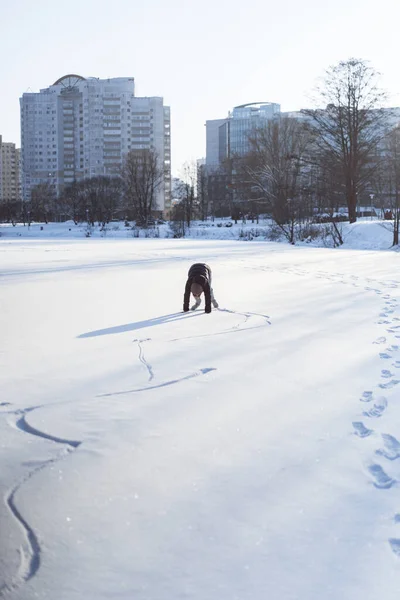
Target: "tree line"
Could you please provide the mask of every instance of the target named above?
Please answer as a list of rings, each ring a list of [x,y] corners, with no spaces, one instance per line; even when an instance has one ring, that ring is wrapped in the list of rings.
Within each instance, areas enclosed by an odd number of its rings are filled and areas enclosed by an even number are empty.
[[[11,222],[18,220],[27,223],[34,221],[44,222],[72,220],[76,223],[85,222],[92,225],[96,222],[104,225],[113,220],[132,220],[145,225],[151,220],[154,214],[160,212],[157,206],[157,194],[164,180],[163,166],[156,152],[150,149],[145,149],[138,151],[131,151],[125,157],[122,168],[118,176],[98,176],[74,181],[57,196],[54,186],[47,182],[32,187],[30,201],[12,202],[0,204],[0,220]]]

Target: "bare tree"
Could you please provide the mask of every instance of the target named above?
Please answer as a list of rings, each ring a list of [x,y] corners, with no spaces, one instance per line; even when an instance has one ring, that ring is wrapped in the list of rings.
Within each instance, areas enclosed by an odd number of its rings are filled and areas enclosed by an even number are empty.
[[[206,169],[206,165],[203,164],[198,166],[197,173],[197,190],[198,206],[201,220],[204,221],[207,219],[209,212],[209,197],[207,181],[208,178]]]
[[[387,96],[378,86],[378,73],[365,61],[352,58],[346,61],[342,61],[327,70],[321,86],[317,88],[317,103],[326,107],[302,111],[312,119],[317,134],[316,141],[324,160],[329,159],[328,164],[337,174],[339,166],[350,222],[355,222],[357,217],[357,203],[359,194],[364,191],[369,184],[376,163],[371,160],[381,139],[385,134],[385,125],[388,113],[380,107]]]
[[[164,179],[163,170],[157,154],[154,150],[149,149],[131,151],[126,155],[122,171],[122,179],[127,210],[130,210],[137,221],[146,226],[155,208],[156,194],[162,184]]]
[[[185,225],[186,221],[185,208],[182,202],[178,202],[180,201],[174,203],[171,210],[170,218],[170,222],[169,224],[174,238],[180,238],[185,237]]]
[[[103,226],[117,216],[123,209],[121,201],[122,191],[122,183],[120,177],[101,176],[92,177],[92,178],[75,181],[65,189],[63,194],[58,201],[58,210],[61,216],[65,216],[73,219],[75,223],[86,220],[93,225],[96,220],[103,225]]]
[[[50,183],[46,182],[37,185],[32,188],[31,192],[30,211],[32,220],[43,221],[47,224],[51,218],[54,211],[54,204],[56,196],[54,188]]]
[[[196,164],[193,162],[186,162],[183,166],[181,176],[181,182],[178,186],[177,191],[179,200],[184,212],[186,224],[190,227],[191,222],[194,217],[194,213],[196,208],[197,198],[195,193],[197,177],[197,171]]]
[[[308,160],[313,140],[310,129],[306,123],[290,117],[283,117],[266,122],[265,126],[257,129],[249,138],[251,150],[248,156],[242,162],[240,178],[244,186],[251,190],[252,196],[252,201],[269,213],[288,240],[293,244],[295,237],[296,225],[310,214],[310,200],[308,187],[310,166]]]
[[[83,190],[82,182],[75,181],[68,186],[67,186],[63,193],[57,201],[57,207],[60,217],[68,218],[73,220],[76,225],[81,220],[84,207]]]
[[[86,182],[89,191],[90,207],[93,216],[103,227],[113,219],[121,209],[121,193],[122,183],[119,177],[100,176],[92,178]]]
[[[317,150],[313,157],[312,174],[313,172],[313,182],[312,186],[315,194],[315,206],[319,214],[328,215],[333,219],[335,214],[339,212],[340,208],[345,204],[345,196],[340,167],[337,163],[332,164],[329,153]]]
[[[0,202],[0,222],[10,222],[15,225],[22,211],[22,202],[19,200],[7,200],[4,202]]]

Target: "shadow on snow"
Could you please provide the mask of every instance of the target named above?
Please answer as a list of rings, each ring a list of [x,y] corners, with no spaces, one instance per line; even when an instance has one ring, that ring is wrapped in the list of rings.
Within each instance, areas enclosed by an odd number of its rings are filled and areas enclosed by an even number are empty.
[[[197,316],[202,313],[187,313],[179,312],[150,319],[116,326],[84,333],[77,336],[78,339],[109,335],[127,332],[172,322],[185,318],[185,319]]]

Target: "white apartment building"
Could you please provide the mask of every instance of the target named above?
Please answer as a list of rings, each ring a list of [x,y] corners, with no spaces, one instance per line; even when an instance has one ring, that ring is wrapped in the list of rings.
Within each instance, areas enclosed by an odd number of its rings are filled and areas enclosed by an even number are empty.
[[[13,202],[20,199],[20,150],[16,147],[14,143],[6,142],[2,142],[2,137],[0,134],[0,203]]]
[[[171,180],[170,109],[164,105],[162,97],[136,97],[134,93],[134,78],[128,77],[106,79],[86,78],[71,74],[58,79],[54,84],[38,93],[24,93],[20,100],[21,122],[22,191],[24,200],[29,200],[32,188],[39,183],[49,182],[53,185],[58,196],[73,181],[100,175],[117,176],[120,172],[124,157],[130,150],[153,149],[157,152],[164,171],[164,180],[156,199],[156,209],[162,211],[170,208]]]

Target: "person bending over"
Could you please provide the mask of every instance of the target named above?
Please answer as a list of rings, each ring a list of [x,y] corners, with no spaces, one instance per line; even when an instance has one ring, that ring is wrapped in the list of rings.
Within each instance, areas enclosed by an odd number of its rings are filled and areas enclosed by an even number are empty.
[[[189,268],[188,277],[185,288],[183,307],[184,313],[189,310],[190,293],[194,296],[195,302],[191,309],[191,310],[195,310],[201,305],[201,296],[204,291],[205,299],[205,313],[211,313],[211,303],[216,308],[218,308],[218,304],[215,299],[212,287],[212,274],[211,269],[206,263],[195,263]]]

